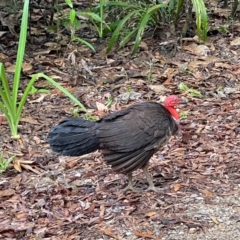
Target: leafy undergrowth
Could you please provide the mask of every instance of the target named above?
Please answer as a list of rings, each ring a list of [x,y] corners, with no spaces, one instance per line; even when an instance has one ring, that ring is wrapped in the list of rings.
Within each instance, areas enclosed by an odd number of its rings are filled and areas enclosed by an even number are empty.
[[[10,156],[15,155],[14,162],[7,171],[0,176],[0,238],[6,239],[203,239],[202,234],[208,236],[207,229],[225,234],[236,231],[227,227],[227,219],[238,223],[237,212],[239,208],[237,201],[240,194],[240,182],[239,161],[240,145],[239,137],[240,129],[240,72],[238,27],[234,39],[226,34],[209,37],[205,46],[194,43],[194,39],[183,41],[183,48],[179,48],[175,57],[163,54],[156,39],[145,40],[141,45],[139,53],[134,56],[130,56],[131,49],[125,49],[105,56],[105,42],[101,43],[97,52],[93,53],[85,47],[74,47],[66,52],[63,45],[57,54],[50,42],[28,46],[23,72],[25,76],[24,84],[29,75],[35,72],[44,72],[57,80],[80,100],[90,111],[93,115],[100,117],[109,112],[121,109],[135,102],[162,100],[163,96],[174,93],[188,100],[188,104],[180,107],[180,111],[185,113],[186,118],[182,120],[183,136],[174,138],[151,159],[150,170],[154,177],[155,185],[162,189],[161,193],[146,192],[122,194],[121,190],[127,185],[127,177],[112,172],[109,166],[105,165],[99,152],[75,158],[61,157],[51,151],[46,141],[49,129],[64,118],[78,114],[77,110],[61,92],[46,85],[46,82],[39,80],[35,87],[41,89],[50,89],[49,93],[32,94],[24,110],[24,115],[20,123],[20,140],[14,140],[9,137],[9,130],[3,116],[0,119],[0,143],[1,151]],[[6,35],[3,42],[8,49],[1,54],[1,61],[7,62],[9,72],[11,72],[13,61],[10,56],[16,49],[16,45],[10,46],[12,35]],[[178,89],[179,83],[185,83],[189,88],[201,91],[202,98],[193,97],[187,92],[183,92]],[[143,189],[147,188],[146,180],[139,169],[134,175],[137,187]],[[219,210],[230,211],[225,214]],[[209,212],[205,209],[215,209]],[[218,213],[215,206],[219,206]]]

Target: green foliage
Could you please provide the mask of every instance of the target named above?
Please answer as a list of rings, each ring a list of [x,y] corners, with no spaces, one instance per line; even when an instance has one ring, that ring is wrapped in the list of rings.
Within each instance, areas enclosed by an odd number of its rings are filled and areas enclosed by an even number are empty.
[[[187,74],[192,75],[192,72],[189,70],[187,65],[186,65],[182,68],[182,72]]]
[[[98,121],[100,119],[96,116],[94,116],[89,113],[88,112],[85,116],[85,119],[88,120],[94,121]]]
[[[149,67],[148,74],[147,72],[147,77],[148,81],[154,81],[153,77],[152,79],[153,69],[153,65],[152,61],[148,62],[147,63]]]
[[[135,0],[131,1],[127,0],[117,1],[113,1],[99,0],[99,4],[93,8],[91,1],[90,6],[90,10],[84,12],[75,10],[72,3],[72,0],[65,0],[69,7],[70,8],[67,14],[63,12],[63,16],[58,17],[61,21],[63,26],[70,31],[71,37],[71,41],[77,41],[86,45],[94,51],[93,45],[81,38],[76,36],[76,31],[80,29],[82,24],[80,19],[85,18],[92,24],[100,37],[105,37],[110,33],[112,33],[107,49],[107,54],[118,44],[119,49],[127,45],[130,41],[134,41],[132,52],[132,55],[136,53],[141,42],[145,32],[150,28],[155,29],[161,25],[169,25],[169,32],[174,35],[179,31],[178,24],[184,17],[186,21],[181,33],[184,37],[189,26],[192,22],[192,13],[195,13],[197,32],[200,40],[206,41],[208,26],[208,18],[205,5],[203,0],[171,0],[167,1],[161,0],[156,1],[152,0]],[[59,7],[55,6],[58,10],[59,13]]]
[[[196,21],[197,31],[199,38],[204,40],[205,41],[207,37],[208,25],[208,17],[206,12],[206,8],[203,0],[192,0],[192,1],[196,15]]]
[[[104,17],[103,11],[111,23],[102,32],[104,37],[108,32],[113,31],[111,38],[108,45],[107,52],[110,52],[119,39],[119,48],[124,47],[129,41],[134,40],[134,44],[132,54],[136,53],[144,33],[149,26],[155,29],[158,25],[168,23],[173,30],[169,30],[174,33],[175,29],[185,12],[188,6],[193,7],[196,14],[196,21],[197,31],[199,38],[205,41],[206,39],[208,27],[208,19],[204,2],[204,0],[193,0],[189,1],[185,0],[173,0],[165,1],[161,0],[155,1],[151,0],[147,1],[141,0],[143,1],[124,1],[107,1],[103,4],[104,1],[100,1],[100,4],[93,10],[101,15],[102,20]]]
[[[65,1],[68,5],[70,8],[69,14],[68,17],[62,19],[62,22],[65,28],[69,30],[70,30],[71,38],[70,42],[71,41],[72,42],[76,41],[86,45],[87,46],[94,51],[96,51],[95,50],[92,44],[83,39],[79,37],[76,37],[76,31],[80,29],[81,25],[81,21],[76,18],[77,14],[77,13],[73,7],[72,1],[70,0],[65,0]]]
[[[35,74],[32,78],[28,83],[21,96],[18,100],[19,94],[19,87],[21,71],[26,42],[28,15],[29,0],[25,0],[22,18],[20,35],[19,44],[17,55],[16,65],[14,77],[12,87],[11,84],[11,80],[7,78],[4,67],[3,63],[0,62],[0,109],[4,114],[6,118],[11,131],[12,137],[15,138],[19,138],[18,131],[18,126],[20,119],[21,114],[27,98],[29,94],[33,91],[33,85],[37,79],[41,77],[45,79],[60,90],[78,105],[83,111],[87,112],[86,108],[71,94],[58,83],[49,77],[42,73]]]
[[[190,88],[186,85],[184,83],[180,83],[178,87],[181,91],[186,92],[187,92],[189,96],[194,97],[198,97],[200,98],[204,96],[198,91],[194,89]]]
[[[15,157],[16,156],[12,156],[5,160],[4,154],[2,152],[0,155],[0,173],[1,173],[5,172],[9,165],[13,160]]]
[[[122,14],[119,19],[121,19],[113,33],[108,45],[107,52],[110,52],[118,39],[121,35],[121,40],[119,44],[120,48],[126,45],[131,39],[135,37],[135,43],[131,54],[135,54],[138,48],[145,30],[149,23],[153,21],[154,22],[156,12],[161,8],[166,7],[166,4],[158,4],[153,6],[146,4],[142,5],[137,3],[135,4],[130,4],[122,2],[109,1],[105,3],[106,7],[114,6],[123,9]]]
[[[183,119],[181,120],[186,119],[187,119],[187,114],[189,113],[185,112],[180,112],[180,119]]]
[[[65,2],[69,5],[70,9],[67,16],[63,17],[62,17],[61,21],[64,27],[70,31],[71,37],[71,42],[79,42],[86,45],[87,46],[94,51],[95,51],[95,49],[92,44],[85,40],[81,38],[76,36],[76,31],[80,29],[81,27],[81,22],[78,17],[83,17],[88,19],[94,26],[100,37],[104,36],[103,35],[103,25],[108,29],[110,30],[109,26],[106,23],[103,19],[103,6],[105,1],[104,0],[100,0],[99,6],[99,15],[93,12],[89,11],[88,12],[76,11],[73,7],[72,1],[70,0],[65,0]]]
[[[109,96],[106,102],[105,103],[106,106],[109,107],[113,104],[114,99],[113,96]]]
[[[226,26],[219,26],[218,28],[219,32],[224,34],[228,32],[228,30]]]
[[[109,27],[106,23],[106,22],[102,20],[102,19],[99,15],[92,12],[84,12],[78,11],[75,13],[79,16],[83,16],[87,18],[88,20],[92,22],[99,35],[99,37],[102,37],[103,35],[103,26],[104,24],[106,28],[109,29]],[[99,27],[98,25],[99,23]]]
[[[80,12],[80,15],[86,16],[89,20],[94,26],[98,33],[99,37],[101,37],[102,38],[104,34],[104,29],[106,35],[106,31],[111,31],[111,29],[109,25],[103,20],[104,18],[104,10],[105,0],[100,0],[99,3],[99,4],[96,9],[91,9],[91,11],[89,12]],[[105,29],[102,28],[105,26]]]
[[[126,88],[126,92],[131,92],[132,90],[131,86],[128,85]]]
[[[8,13],[13,14],[18,14],[19,12],[20,11],[21,11],[23,5],[22,2],[15,0],[8,0],[10,1],[6,1],[6,7],[5,9]]]
[[[76,118],[80,115],[78,114],[79,112],[79,107],[75,107],[70,109],[72,113],[72,115],[75,119]]]
[[[46,89],[38,89],[33,86],[32,87],[29,93],[30,94],[43,93],[49,93],[50,91]]]

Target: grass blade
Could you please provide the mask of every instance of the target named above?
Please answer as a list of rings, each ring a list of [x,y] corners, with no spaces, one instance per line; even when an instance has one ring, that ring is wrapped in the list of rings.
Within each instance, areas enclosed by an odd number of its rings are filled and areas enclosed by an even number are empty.
[[[23,59],[25,51],[26,41],[27,34],[28,20],[29,0],[25,0],[24,3],[23,13],[22,16],[21,27],[19,43],[16,62],[16,67],[15,71],[14,78],[12,93],[12,105],[14,109],[14,112],[16,112],[17,104],[18,91],[20,79],[20,77],[22,66]]]
[[[112,48],[116,41],[118,36],[119,36],[121,28],[122,28],[127,21],[131,19],[133,15],[140,13],[138,12],[142,10],[136,9],[138,10],[135,10],[131,12],[125,17],[121,20],[114,32],[109,42],[108,48],[107,49],[107,53],[109,53],[112,49]]]
[[[4,63],[0,63],[0,77],[3,87],[4,91],[4,95],[7,97],[7,101],[9,105],[12,105],[11,96],[9,85],[6,75],[5,70],[3,64]],[[1,93],[0,95],[2,96]]]
[[[83,39],[82,39],[78,37],[73,37],[72,41],[77,41],[82,43],[86,45],[95,52],[95,49],[92,44],[91,44]]]

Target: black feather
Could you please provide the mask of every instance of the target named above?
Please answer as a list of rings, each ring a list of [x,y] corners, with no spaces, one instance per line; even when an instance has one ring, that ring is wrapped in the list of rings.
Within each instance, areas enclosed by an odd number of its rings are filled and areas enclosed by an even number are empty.
[[[166,108],[160,104],[152,102],[146,102],[133,105],[120,111],[112,113],[98,121],[94,122],[82,119],[69,118],[64,120],[58,125],[52,128],[48,137],[48,141],[53,151],[57,152],[63,155],[74,156],[78,156],[92,152],[98,149],[100,149],[107,164],[112,165],[114,170],[125,173],[131,172],[139,168],[144,167],[152,156],[160,147],[164,145],[171,136],[177,132],[178,126]]]
[[[96,151],[99,147],[99,142],[97,137],[95,136],[94,131],[95,122],[93,122],[79,118],[78,119],[74,118],[68,118],[63,121],[58,125],[52,128],[49,133],[48,137],[48,141],[53,151],[60,153],[61,155],[74,156],[78,156]]]

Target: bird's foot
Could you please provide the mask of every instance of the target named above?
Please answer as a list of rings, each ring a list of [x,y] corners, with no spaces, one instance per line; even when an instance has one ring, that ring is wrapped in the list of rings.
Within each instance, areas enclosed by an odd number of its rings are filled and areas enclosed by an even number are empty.
[[[158,192],[158,193],[163,191],[161,189],[154,186],[149,186],[147,190],[145,191],[151,191]]]
[[[140,190],[136,188],[135,188],[131,185],[129,185],[123,189],[122,192],[122,193],[126,193],[127,191],[140,192]]]
[[[127,187],[125,187],[122,191],[122,193],[125,193],[130,190],[134,192],[139,192],[140,190],[136,188],[133,187],[132,175],[131,171],[129,174],[128,172],[128,183]]]

